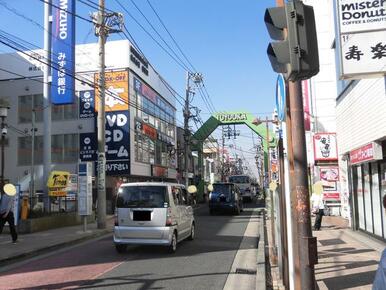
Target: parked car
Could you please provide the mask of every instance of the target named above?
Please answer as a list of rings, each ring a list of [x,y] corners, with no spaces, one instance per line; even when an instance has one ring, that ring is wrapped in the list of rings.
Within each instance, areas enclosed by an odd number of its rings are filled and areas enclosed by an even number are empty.
[[[195,236],[195,221],[193,213],[193,208],[187,204],[188,200],[187,191],[183,185],[171,183],[147,182],[140,183],[130,183],[122,184],[119,189],[117,194],[115,215],[114,238],[115,247],[118,252],[124,252],[129,244],[154,245],[163,245],[168,247],[170,252],[175,252],[177,248],[177,243],[187,238],[193,240]]]
[[[209,211],[212,215],[215,211],[224,210],[229,210],[239,215],[242,210],[243,212],[243,199],[238,186],[232,183],[214,183],[210,189],[212,189],[209,195]]]

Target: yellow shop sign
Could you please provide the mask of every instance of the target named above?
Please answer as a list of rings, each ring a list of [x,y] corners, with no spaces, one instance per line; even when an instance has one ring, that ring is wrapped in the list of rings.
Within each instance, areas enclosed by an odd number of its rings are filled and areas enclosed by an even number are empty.
[[[47,183],[47,186],[50,188],[63,188],[67,187],[70,174],[70,172],[62,171],[52,171],[49,176]]]

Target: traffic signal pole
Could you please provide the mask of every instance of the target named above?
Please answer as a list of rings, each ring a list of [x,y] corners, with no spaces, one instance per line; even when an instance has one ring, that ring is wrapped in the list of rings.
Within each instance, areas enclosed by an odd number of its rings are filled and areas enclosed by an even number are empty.
[[[301,83],[300,81],[289,81],[289,96],[290,102],[289,107],[292,120],[291,132],[293,144],[292,148],[294,165],[294,175],[293,179],[294,183],[292,197],[296,197],[294,206],[295,211],[298,235],[298,254],[300,261],[300,266],[299,270],[300,274],[301,289],[315,289],[315,275],[314,266],[317,262],[317,257],[316,238],[312,237],[310,207],[310,200],[308,182],[307,157],[306,143],[304,125],[304,116]]]

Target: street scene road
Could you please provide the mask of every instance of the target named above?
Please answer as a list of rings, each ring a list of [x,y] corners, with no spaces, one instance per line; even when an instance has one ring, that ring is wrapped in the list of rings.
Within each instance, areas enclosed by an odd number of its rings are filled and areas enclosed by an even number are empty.
[[[115,251],[111,235],[85,243],[51,255],[47,257],[34,259],[7,270],[0,269],[0,289],[66,289],[70,288],[93,289],[223,289],[236,254],[239,248],[249,222],[255,227],[262,221],[259,216],[260,210],[249,204],[239,216],[234,216],[226,213],[210,216],[206,204],[195,211],[197,227],[195,240],[180,242],[176,254],[169,254],[164,247],[136,246],[129,247],[125,253],[119,254]],[[253,240],[257,245],[257,237],[248,237]]]

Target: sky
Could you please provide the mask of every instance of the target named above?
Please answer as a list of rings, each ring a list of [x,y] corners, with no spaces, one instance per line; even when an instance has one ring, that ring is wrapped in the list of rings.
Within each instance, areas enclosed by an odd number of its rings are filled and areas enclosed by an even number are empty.
[[[270,40],[263,19],[266,8],[275,6],[275,0],[197,0],[193,1],[171,0],[149,0],[152,5],[186,56],[198,72],[202,73],[205,86],[216,111],[246,111],[260,117],[270,116],[275,106],[275,86],[277,74],[273,72],[266,54],[266,49]],[[156,17],[146,0],[105,0],[106,8],[123,14],[126,27],[142,51],[153,66],[181,96],[185,95],[186,72],[165,53],[131,17],[128,12],[150,33],[161,43],[162,42],[133,4],[137,6],[170,46],[183,58]],[[43,47],[43,29],[39,25],[43,26],[44,3],[40,0],[0,0],[0,29],[25,40],[39,47]],[[91,23],[77,18],[76,23],[76,44],[98,42]],[[243,150],[250,150],[253,146],[251,130],[243,126],[237,126],[241,133],[236,142]],[[77,0],[76,4],[77,14],[85,18],[89,18],[90,12],[97,11],[83,3],[98,3],[98,0]],[[210,112],[197,93],[192,103],[201,110],[200,114],[204,122],[210,117]],[[124,34],[111,34],[108,40],[117,40],[125,38]],[[182,107],[177,103],[177,119],[182,120]],[[0,45],[0,53],[13,51],[4,45]],[[245,157],[253,164],[253,154],[244,153]],[[219,129],[214,136],[219,138]],[[229,145],[234,142],[229,139]],[[124,10],[118,3],[124,6]]]

